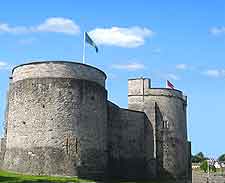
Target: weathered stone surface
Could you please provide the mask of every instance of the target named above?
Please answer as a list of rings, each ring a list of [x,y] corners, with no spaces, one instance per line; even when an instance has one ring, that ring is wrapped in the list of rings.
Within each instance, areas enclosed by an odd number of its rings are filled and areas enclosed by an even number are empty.
[[[111,176],[119,178],[129,179],[133,179],[138,178],[140,179],[152,177],[153,179],[156,175],[155,168],[155,160],[153,156],[153,130],[149,121],[145,114],[146,113],[123,109],[109,102],[108,105],[108,132],[109,144],[108,142],[109,150],[109,171]]]
[[[0,138],[0,167],[2,167],[4,159],[6,147],[6,139],[4,138]]]
[[[138,78],[136,79],[129,79],[128,82],[128,95],[143,95],[143,94],[145,91],[145,89],[151,88],[151,80],[147,78]]]
[[[4,165],[5,169],[28,173],[56,175],[85,175],[90,174],[102,176],[105,174],[107,159],[107,123],[106,92],[103,87],[93,82],[85,80],[80,80],[61,78],[40,78],[36,79],[26,79],[15,82],[12,85],[9,97],[9,108],[7,132],[7,141]]]
[[[145,112],[147,116],[152,124],[154,132],[154,141],[155,157],[157,160],[158,171],[158,175],[162,176],[167,176],[177,178],[185,178],[189,177],[189,163],[190,159],[188,158],[190,153],[188,149],[187,135],[186,108],[187,103],[186,98],[181,91],[162,88],[146,88],[145,82],[142,77],[138,79],[129,80],[129,89],[130,91],[128,95],[128,108],[131,109]],[[139,85],[135,84],[139,82]],[[141,88],[138,90],[137,88]]]
[[[29,78],[72,78],[88,80],[93,81],[103,86],[104,88],[105,84],[105,81],[106,77],[105,73],[98,69],[94,67],[87,65],[79,63],[74,62],[56,61],[48,61],[44,62],[36,62],[20,65],[14,68],[13,73],[13,78],[12,82],[17,82],[15,81],[23,80]]]
[[[128,80],[128,109],[123,109],[108,101],[107,100],[107,92],[104,87],[106,75],[98,69],[84,64],[68,62],[58,62],[50,61],[25,64],[14,68],[12,78],[9,89],[7,109],[6,108],[5,134],[0,145],[0,158],[3,162],[2,169],[19,172],[42,175],[55,175],[78,176],[82,178],[99,180],[109,178],[129,179],[127,180],[165,178],[169,176],[178,180],[191,180],[191,171],[190,167],[191,155],[191,144],[187,141],[186,110],[187,99],[180,91],[158,88],[151,88],[150,80],[145,78]]]

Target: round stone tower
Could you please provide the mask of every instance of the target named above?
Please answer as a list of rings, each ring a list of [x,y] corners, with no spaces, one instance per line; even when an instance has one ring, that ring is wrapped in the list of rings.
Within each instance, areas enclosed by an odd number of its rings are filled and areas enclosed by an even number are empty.
[[[6,145],[6,150],[4,160],[4,169],[20,172],[36,174],[77,176],[84,177],[104,177],[107,164],[107,93],[105,89],[105,82],[106,76],[104,72],[94,67],[87,65],[73,62],[57,61],[44,61],[42,62],[36,62],[20,65],[14,68],[12,74],[12,79],[9,93],[8,106]]]
[[[186,108],[187,102],[181,91],[163,88],[163,89],[152,88],[147,91],[146,95],[148,100],[155,102],[156,116],[156,124],[155,128],[156,128],[155,134],[156,140],[156,157],[158,164],[158,168],[159,174],[163,176],[167,176],[177,178],[186,178],[187,174],[188,161],[187,156],[188,151],[186,119]]]
[[[181,91],[172,89],[162,88],[151,88],[150,80],[142,78],[137,79],[133,79],[128,81],[128,99],[129,109],[144,111],[150,120],[152,124],[154,131],[154,149],[155,157],[157,162],[158,176],[163,177],[183,178],[187,178],[188,174],[189,167],[188,160],[188,154],[187,127],[186,113],[187,99]]]

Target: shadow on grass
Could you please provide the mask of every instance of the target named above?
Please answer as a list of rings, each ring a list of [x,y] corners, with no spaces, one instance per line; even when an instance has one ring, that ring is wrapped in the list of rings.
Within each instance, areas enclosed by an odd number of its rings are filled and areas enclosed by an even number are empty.
[[[0,176],[0,182],[8,182],[6,181],[12,182],[17,180],[19,180],[14,177],[10,177]]]
[[[0,183],[58,183],[54,181],[45,180],[41,179],[31,180],[23,180],[19,178],[15,177],[0,176]]]

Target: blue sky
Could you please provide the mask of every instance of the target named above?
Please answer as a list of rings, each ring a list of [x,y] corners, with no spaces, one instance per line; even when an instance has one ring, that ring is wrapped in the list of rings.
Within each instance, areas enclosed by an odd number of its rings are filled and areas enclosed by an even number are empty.
[[[223,115],[225,110],[225,2],[221,0],[210,1],[202,0],[197,1],[187,0],[182,1],[176,0],[167,1],[159,0],[146,0],[130,1],[126,0],[100,1],[82,1],[66,0],[62,1],[50,0],[40,0],[36,1],[24,0],[17,1],[13,0],[1,0],[0,11],[0,87],[0,122],[3,133],[3,127],[6,93],[10,71],[13,66],[30,61],[47,60],[73,60],[78,61],[82,60],[83,32],[88,31],[99,47],[98,55],[93,48],[87,46],[87,63],[95,66],[105,71],[108,76],[107,87],[109,94],[109,99],[123,107],[127,107],[127,79],[142,76],[152,78],[152,87],[164,87],[167,78],[188,96],[188,127],[189,137],[192,142],[192,150],[194,154],[202,150],[207,156],[216,157],[225,152],[224,139],[225,120]]]

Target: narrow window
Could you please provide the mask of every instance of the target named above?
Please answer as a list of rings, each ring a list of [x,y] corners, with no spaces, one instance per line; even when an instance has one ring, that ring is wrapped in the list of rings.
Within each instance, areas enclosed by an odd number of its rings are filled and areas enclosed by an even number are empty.
[[[68,155],[69,151],[69,140],[67,136],[65,144],[66,146],[66,152]]]
[[[77,155],[78,153],[78,140],[79,139],[75,138],[75,149]]]
[[[164,129],[168,129],[169,128],[169,124],[168,120],[164,120],[163,123],[163,127]]]
[[[166,124],[167,125],[165,125],[168,130],[169,127],[169,123],[167,119]]]

